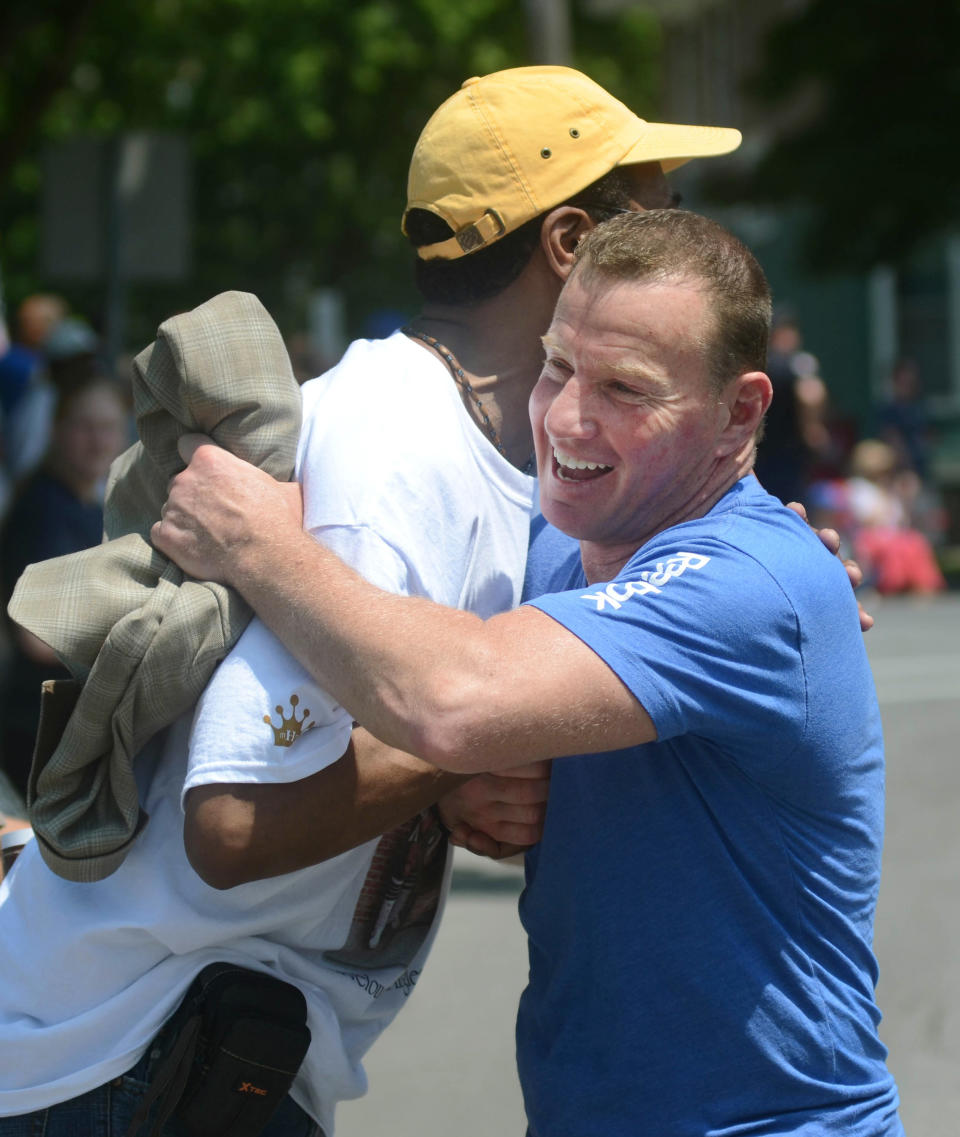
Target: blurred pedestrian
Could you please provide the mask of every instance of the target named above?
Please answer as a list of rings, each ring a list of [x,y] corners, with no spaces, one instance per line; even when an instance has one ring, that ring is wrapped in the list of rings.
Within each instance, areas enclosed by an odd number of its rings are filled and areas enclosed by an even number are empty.
[[[854,445],[842,475],[824,478],[812,483],[807,496],[811,521],[813,525],[834,528],[840,535],[843,554],[856,558],[864,574],[864,585],[884,595],[900,593],[927,594],[938,592],[947,587],[929,530],[938,511],[930,509],[924,487],[915,470],[903,462],[897,449],[881,439],[867,438]],[[942,536],[942,527],[934,527],[933,538]]]
[[[43,438],[36,450],[36,421],[46,418],[50,402],[43,374],[45,362],[43,344],[56,324],[67,315],[67,304],[60,296],[38,292],[25,298],[17,308],[10,342],[0,358],[0,410],[4,426],[3,444],[4,468],[11,482],[22,476],[42,457],[45,447]]]
[[[5,474],[12,487],[35,470],[45,458],[50,442],[51,428],[58,395],[50,374],[52,364],[82,355],[95,355],[101,347],[99,337],[85,321],[69,314],[66,302],[58,296],[44,293],[27,297],[17,309],[16,338],[0,361],[0,409],[3,427],[2,448]]]
[[[782,315],[775,320],[771,333],[767,359],[767,373],[773,386],[773,401],[767,416],[757,454],[756,475],[765,489],[785,503],[804,500],[814,458],[829,445],[829,433],[825,422],[828,394],[816,357],[804,350],[800,327],[792,317]]]
[[[51,363],[48,377],[56,397],[47,452],[41,467],[24,481],[12,500],[0,537],[0,590],[4,611],[15,584],[26,565],[87,548],[101,542],[103,529],[102,494],[110,463],[129,444],[129,393],[102,370],[93,355],[85,354]],[[25,629],[10,627],[11,653],[0,701],[0,762],[19,793],[25,794],[39,711],[40,686],[43,680],[68,676],[52,650]]]
[[[930,472],[930,456],[933,440],[933,435],[918,365],[911,358],[900,358],[892,368],[888,398],[879,405],[874,414],[874,435],[894,449],[902,466],[915,472],[922,481],[926,482]]]
[[[896,449],[884,441],[869,438],[857,444],[851,456],[849,479],[847,485],[847,509],[852,532],[852,549],[865,574],[865,582],[882,594],[908,593],[925,595],[941,591],[947,586],[930,541],[915,525],[913,512],[922,485],[914,469],[904,468]]]

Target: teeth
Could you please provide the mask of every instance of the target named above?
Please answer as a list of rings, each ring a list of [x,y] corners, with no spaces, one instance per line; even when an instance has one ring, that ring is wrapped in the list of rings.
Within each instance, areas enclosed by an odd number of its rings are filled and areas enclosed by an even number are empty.
[[[553,453],[559,465],[568,468],[581,470],[612,469],[612,467],[603,464],[575,459],[562,453],[554,448]]]

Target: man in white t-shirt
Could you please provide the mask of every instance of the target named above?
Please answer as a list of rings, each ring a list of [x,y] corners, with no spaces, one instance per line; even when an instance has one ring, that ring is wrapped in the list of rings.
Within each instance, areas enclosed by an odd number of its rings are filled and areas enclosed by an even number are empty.
[[[335,1102],[364,1093],[363,1054],[409,995],[431,944],[449,877],[448,841],[432,804],[459,780],[373,739],[318,687],[257,619],[215,675],[197,708],[137,757],[137,776],[149,825],[119,870],[96,884],[73,884],[51,874],[29,846],[0,890],[0,1039],[0,1135],[20,1133],[27,1114],[50,1136],[124,1131],[156,1070],[159,1048],[150,1045],[204,965],[225,959],[292,982],[306,994],[312,1043],[289,1095],[263,1131],[268,1137],[332,1132]],[[469,80],[428,122],[412,158],[404,227],[415,247],[424,309],[410,327],[380,341],[354,343],[334,371],[304,385],[304,428],[296,470],[306,502],[305,527],[378,586],[491,615],[519,602],[535,488],[527,400],[539,372],[540,344],[578,241],[597,221],[620,212],[671,204],[663,169],[736,148],[737,131],[645,123],[585,77],[566,68],[535,67]],[[545,792],[545,770],[535,767],[524,776],[492,776],[467,785],[446,818],[456,836],[482,852],[534,839]],[[499,798],[498,822],[483,835],[491,811],[475,802]]]

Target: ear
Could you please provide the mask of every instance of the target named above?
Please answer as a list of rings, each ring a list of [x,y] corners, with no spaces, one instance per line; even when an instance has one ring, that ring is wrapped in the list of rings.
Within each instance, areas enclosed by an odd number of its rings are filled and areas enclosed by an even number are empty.
[[[594,227],[594,222],[584,210],[571,205],[562,205],[549,212],[543,220],[541,228],[541,246],[552,271],[564,282],[573,267],[574,253],[579,240]]]
[[[746,442],[752,443],[772,399],[772,384],[767,375],[761,372],[750,372],[742,374],[728,384],[721,397],[720,401],[727,411],[727,420],[719,441],[720,454],[736,453]]]

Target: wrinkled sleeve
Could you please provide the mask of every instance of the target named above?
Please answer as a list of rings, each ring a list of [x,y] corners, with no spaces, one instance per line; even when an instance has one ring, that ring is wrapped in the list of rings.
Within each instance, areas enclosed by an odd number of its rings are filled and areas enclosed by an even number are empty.
[[[777,583],[763,567],[720,542],[701,539],[688,546],[654,550],[647,558],[635,557],[616,580],[539,598],[531,602],[575,634],[606,662],[651,716],[660,742],[691,732],[729,744],[747,765],[769,761],[769,738],[776,733],[780,759],[799,743],[806,725],[806,681],[796,613]]]
[[[258,617],[253,619],[212,677],[198,703],[190,736],[188,769],[182,796],[193,786],[230,783],[273,784],[300,781],[337,761],[347,748],[353,724],[352,718],[311,676]],[[367,527],[329,526],[313,534],[380,587],[393,592],[408,592],[408,570],[399,554]]]

